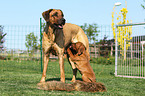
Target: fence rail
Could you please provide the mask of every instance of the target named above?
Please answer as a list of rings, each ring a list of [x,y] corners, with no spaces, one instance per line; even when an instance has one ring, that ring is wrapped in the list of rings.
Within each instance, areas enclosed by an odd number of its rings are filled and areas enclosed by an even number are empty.
[[[120,27],[131,26],[141,25],[145,25],[145,22],[141,22],[143,23],[136,23],[126,24],[116,25],[116,27]]]

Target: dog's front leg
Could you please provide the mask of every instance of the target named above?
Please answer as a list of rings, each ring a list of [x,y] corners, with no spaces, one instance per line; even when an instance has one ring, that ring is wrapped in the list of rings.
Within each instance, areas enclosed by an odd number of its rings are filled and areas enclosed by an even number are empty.
[[[42,77],[40,82],[45,82],[46,74],[48,64],[49,60],[49,55],[48,54],[44,54],[44,58],[43,59],[44,65]]]
[[[57,52],[58,53],[59,63],[60,67],[61,79],[62,82],[65,82],[65,78],[64,65],[64,55],[63,57],[64,52],[64,48],[60,48],[57,44],[54,44],[53,47]]]
[[[46,74],[48,64],[49,60],[49,51],[51,47],[52,43],[50,42],[46,33],[44,31],[43,35],[43,39],[41,40],[43,40],[42,45],[44,55],[43,56],[43,62],[44,66],[43,64],[44,68],[43,66],[43,72],[42,77],[40,81],[41,82],[45,82]]]
[[[76,80],[77,70],[76,66],[73,61],[72,61],[70,57],[68,57],[69,62],[72,67],[73,73],[73,77],[71,81],[71,82],[75,82]]]
[[[59,62],[61,75],[61,81],[64,82],[65,82],[65,76],[64,72],[65,74],[64,69],[64,59],[62,51],[61,54],[60,52],[58,58],[59,56]]]

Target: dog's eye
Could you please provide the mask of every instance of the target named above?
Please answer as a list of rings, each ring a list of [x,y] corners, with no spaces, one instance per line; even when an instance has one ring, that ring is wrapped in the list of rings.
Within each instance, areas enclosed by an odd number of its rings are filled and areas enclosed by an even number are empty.
[[[57,12],[52,15],[53,16],[57,16],[58,18],[58,13]]]

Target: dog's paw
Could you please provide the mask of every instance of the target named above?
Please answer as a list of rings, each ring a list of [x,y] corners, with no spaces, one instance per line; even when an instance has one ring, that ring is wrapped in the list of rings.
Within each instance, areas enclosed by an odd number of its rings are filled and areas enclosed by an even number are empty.
[[[69,82],[75,82],[77,80],[73,79]]]

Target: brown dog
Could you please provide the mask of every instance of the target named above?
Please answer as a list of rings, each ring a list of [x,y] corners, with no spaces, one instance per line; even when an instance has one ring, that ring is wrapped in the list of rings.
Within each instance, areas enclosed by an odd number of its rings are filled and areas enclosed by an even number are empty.
[[[82,44],[84,43],[78,42],[76,43],[72,43],[68,49],[67,47],[67,52],[71,59],[75,64],[76,68],[79,70],[82,75],[82,77],[83,81],[88,82],[96,82],[96,79],[95,74],[91,66],[90,65],[88,57],[88,54],[86,53],[86,49],[84,45]],[[72,81],[73,79],[73,83],[75,81],[77,70],[74,70],[74,75]]]
[[[86,53],[88,54],[88,60],[89,58],[89,46],[88,39],[83,30],[78,26],[74,24],[69,23],[65,23],[65,19],[63,18],[64,16],[62,11],[60,10],[55,9],[51,9],[42,13],[43,17],[44,18],[46,22],[46,26],[43,33],[42,45],[44,56],[43,61],[44,59],[44,65],[42,77],[40,82],[45,82],[47,66],[48,65],[49,57],[50,50],[54,50],[56,51],[58,55],[60,68],[61,76],[61,81],[64,82],[65,82],[64,66],[64,62],[63,58],[64,50],[71,42],[73,43],[77,42],[81,42],[85,45],[86,49]],[[73,67],[73,62],[71,62],[71,59],[69,59],[72,65]]]

